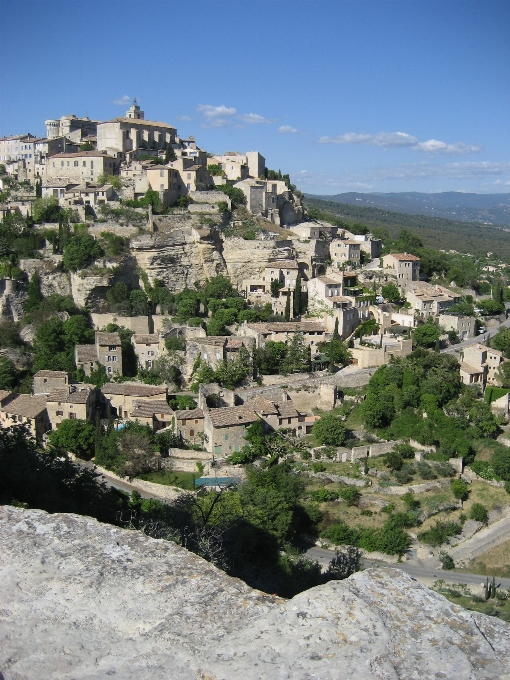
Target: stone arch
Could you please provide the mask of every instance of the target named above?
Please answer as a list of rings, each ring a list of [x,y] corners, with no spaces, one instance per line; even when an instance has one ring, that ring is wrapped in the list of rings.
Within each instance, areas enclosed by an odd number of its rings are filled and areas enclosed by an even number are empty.
[[[322,264],[318,264],[316,268],[316,276],[324,276],[326,273],[326,265]]]

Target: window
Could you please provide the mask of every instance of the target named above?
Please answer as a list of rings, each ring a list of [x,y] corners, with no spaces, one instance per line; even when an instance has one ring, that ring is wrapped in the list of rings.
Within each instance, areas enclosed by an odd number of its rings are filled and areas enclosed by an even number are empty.
[[[164,177],[164,170],[160,170],[160,177]]]
[[[229,434],[228,433],[224,435],[225,442],[226,440],[227,442],[229,438]]]
[[[112,356],[112,362],[116,362],[117,360],[117,356]]]
[[[72,412],[70,412],[69,415],[69,419],[76,419],[76,414]]]
[[[63,411],[61,410],[57,410],[56,413],[57,416],[63,416]]]
[[[78,167],[79,165],[79,161],[74,161],[74,167]]]
[[[94,165],[94,163],[92,160],[90,164],[91,169],[93,169]]]
[[[161,184],[160,187],[160,191],[164,191],[165,187],[164,188],[164,184]]]
[[[190,429],[189,434],[190,436],[194,436],[194,429]]]
[[[117,346],[115,345],[110,345],[108,348],[109,351],[115,351],[117,350]]]
[[[187,179],[191,179],[191,173],[187,173]]]
[[[86,161],[83,161],[82,165],[84,166],[82,167],[86,167]]]

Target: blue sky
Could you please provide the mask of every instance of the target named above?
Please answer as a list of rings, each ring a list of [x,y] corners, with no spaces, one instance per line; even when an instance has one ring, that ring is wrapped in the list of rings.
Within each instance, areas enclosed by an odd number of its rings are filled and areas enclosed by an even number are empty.
[[[510,192],[510,5],[509,1],[359,0],[103,0],[84,3],[71,0],[0,0],[0,136],[25,132],[44,134],[44,120],[72,113],[104,120],[123,114],[133,96],[137,98],[148,119],[172,122],[182,136],[195,135],[198,145],[211,152],[260,150],[269,167],[291,173],[292,180],[305,192],[331,194],[347,191],[447,191]]]

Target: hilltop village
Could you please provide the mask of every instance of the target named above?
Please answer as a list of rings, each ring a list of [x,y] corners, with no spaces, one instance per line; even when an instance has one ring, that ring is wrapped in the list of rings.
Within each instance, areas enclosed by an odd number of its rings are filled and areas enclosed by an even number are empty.
[[[471,537],[489,521],[499,521],[510,476],[505,448],[510,399],[510,332],[506,326],[506,302],[510,300],[506,265],[488,255],[484,258],[424,249],[418,237],[404,230],[397,239],[305,208],[304,197],[282,171],[269,169],[260,151],[210,153],[200,148],[193,137],[182,139],[173,125],[149,120],[135,102],[123,116],[105,122],[69,116],[47,121],[45,139],[28,134],[0,139],[0,426],[5,429],[23,424],[40,447],[70,451],[78,460],[93,458],[103,470],[140,483],[139,489],[181,487],[221,489],[244,482],[251,468],[269,469],[285,462],[308,480],[303,501],[308,509],[307,532],[335,545],[347,543],[389,555],[430,555],[435,548]],[[290,524],[277,535],[282,545],[300,530]],[[471,506],[475,506],[467,532],[462,534]],[[482,490],[492,483],[492,501]],[[379,527],[383,540],[370,533]],[[348,515],[339,517],[341,501]]]

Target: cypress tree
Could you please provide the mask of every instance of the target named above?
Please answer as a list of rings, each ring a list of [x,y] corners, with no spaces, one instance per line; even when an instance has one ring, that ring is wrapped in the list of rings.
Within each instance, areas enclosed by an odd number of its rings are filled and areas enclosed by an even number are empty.
[[[168,142],[166,148],[165,155],[164,159],[166,164],[167,163],[176,160],[176,157],[175,152],[170,142]]]
[[[28,298],[24,309],[28,312],[38,307],[43,298],[40,289],[40,278],[37,270],[32,276],[29,283],[27,287],[27,292]]]
[[[338,316],[335,321],[335,325],[333,335],[333,341],[336,341],[340,339],[339,332],[339,321]]]
[[[35,192],[36,198],[42,198],[42,185],[41,180],[37,180],[35,186]]]
[[[287,296],[284,315],[284,320],[286,321],[290,321],[290,293],[288,293]]]
[[[294,316],[300,316],[302,311],[302,283],[301,276],[299,273],[296,280],[296,284],[294,294]]]

